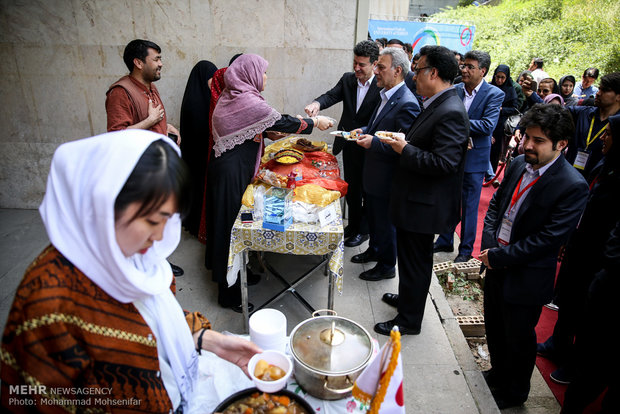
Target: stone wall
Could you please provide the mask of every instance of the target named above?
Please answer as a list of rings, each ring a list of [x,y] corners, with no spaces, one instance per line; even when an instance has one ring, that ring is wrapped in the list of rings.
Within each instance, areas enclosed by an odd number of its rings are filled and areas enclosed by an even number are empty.
[[[368,0],[317,0],[310,2],[298,0],[71,0],[0,0],[0,208],[37,208],[42,198],[52,153],[58,145],[65,142],[102,133],[106,131],[105,94],[109,85],[128,72],[121,59],[124,46],[134,38],[150,39],[161,46],[164,65],[158,87],[165,105],[169,122],[178,127],[181,102],[187,78],[194,64],[204,59],[213,61],[218,67],[226,66],[230,57],[239,52],[260,54],[269,61],[268,82],[264,95],[270,104],[282,113],[303,114],[304,106],[336,83],[343,72],[351,70],[352,49],[356,41],[357,21],[367,26],[367,16],[358,17],[358,10],[368,10]],[[323,113],[338,118],[342,107],[338,105]],[[326,134],[315,134],[316,138],[324,138]],[[366,33],[366,29],[359,27],[359,33]]]

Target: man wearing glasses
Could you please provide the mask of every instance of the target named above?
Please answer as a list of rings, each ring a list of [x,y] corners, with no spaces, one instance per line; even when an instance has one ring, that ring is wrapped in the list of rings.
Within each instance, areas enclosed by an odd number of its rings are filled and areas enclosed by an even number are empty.
[[[398,325],[401,334],[418,335],[420,331],[431,279],[433,260],[433,240],[435,234],[453,229],[459,219],[460,197],[469,130],[469,124],[466,111],[452,84],[459,69],[453,52],[443,46],[424,46],[420,51],[421,56],[414,71],[419,93],[427,97],[423,104],[424,110],[415,120],[405,137],[381,138],[381,142],[389,145],[399,156],[392,183],[389,209],[391,218],[396,230],[399,283],[398,294],[384,293],[382,300],[389,305],[397,307],[398,313],[394,319],[375,324],[374,331],[388,336],[393,326]]]
[[[469,116],[469,130],[472,147],[467,151],[465,163],[465,171],[462,188],[461,225],[460,245],[454,263],[465,262],[471,260],[477,229],[478,208],[484,175],[489,165],[492,134],[498,122],[501,106],[505,95],[503,91],[485,81],[484,77],[488,72],[491,63],[489,54],[482,51],[468,51],[463,58],[465,63],[461,66],[462,78],[462,83],[455,86],[456,92],[463,102]],[[455,223],[453,228],[441,234],[434,245],[434,252],[453,252]]]

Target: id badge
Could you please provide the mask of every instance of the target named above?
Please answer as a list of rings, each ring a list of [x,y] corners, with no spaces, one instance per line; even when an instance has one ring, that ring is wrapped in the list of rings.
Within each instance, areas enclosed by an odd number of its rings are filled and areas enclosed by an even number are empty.
[[[503,218],[501,226],[499,230],[498,237],[498,241],[500,244],[505,246],[509,244],[512,228],[512,224],[513,224],[511,220],[507,218]]]
[[[582,151],[578,151],[575,161],[573,165],[576,169],[584,170],[588,160],[590,154],[588,152]]]

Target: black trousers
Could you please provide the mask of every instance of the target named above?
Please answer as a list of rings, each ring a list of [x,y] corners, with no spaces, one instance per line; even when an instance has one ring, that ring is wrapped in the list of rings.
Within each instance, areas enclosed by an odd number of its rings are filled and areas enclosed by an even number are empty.
[[[507,276],[500,270],[487,270],[484,291],[484,310],[486,334],[493,374],[500,380],[500,390],[505,398],[510,398],[526,400],[530,390],[530,380],[535,365],[537,340],[535,329],[542,311],[542,305],[528,305],[509,303],[504,300],[504,283]]]
[[[344,178],[348,185],[347,193],[345,197],[348,207],[348,226],[352,234],[368,234],[368,225],[364,217],[362,177],[365,153],[365,149],[354,142],[345,142],[343,149],[343,158]]]
[[[394,267],[396,263],[396,230],[389,216],[389,195],[386,197],[381,197],[365,194],[364,197],[366,204],[366,216],[368,221],[370,238],[369,247],[375,253],[378,263],[383,266],[386,270]]]
[[[420,329],[423,318],[424,311],[432,274],[433,256],[433,244],[434,234],[425,234],[409,232],[397,227],[396,232],[398,263],[399,268],[398,309],[397,323],[413,329]]]

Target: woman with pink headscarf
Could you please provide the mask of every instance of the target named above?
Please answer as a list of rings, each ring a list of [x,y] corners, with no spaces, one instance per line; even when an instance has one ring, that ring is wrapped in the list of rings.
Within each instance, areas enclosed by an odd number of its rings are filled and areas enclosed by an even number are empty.
[[[333,125],[329,118],[322,116],[301,119],[287,115],[283,115],[269,105],[261,95],[266,83],[268,62],[262,57],[252,54],[243,54],[230,65],[224,75],[226,87],[219,98],[212,117],[212,129],[214,144],[208,169],[207,220],[207,244],[205,262],[207,268],[212,270],[212,279],[218,283],[218,304],[241,313],[241,296],[239,280],[230,287],[226,279],[230,236],[231,230],[240,207],[243,194],[247,186],[257,172],[264,146],[263,139],[266,131],[274,131],[300,134],[310,134],[315,126],[323,131]],[[253,310],[253,305],[249,304],[249,311]]]

